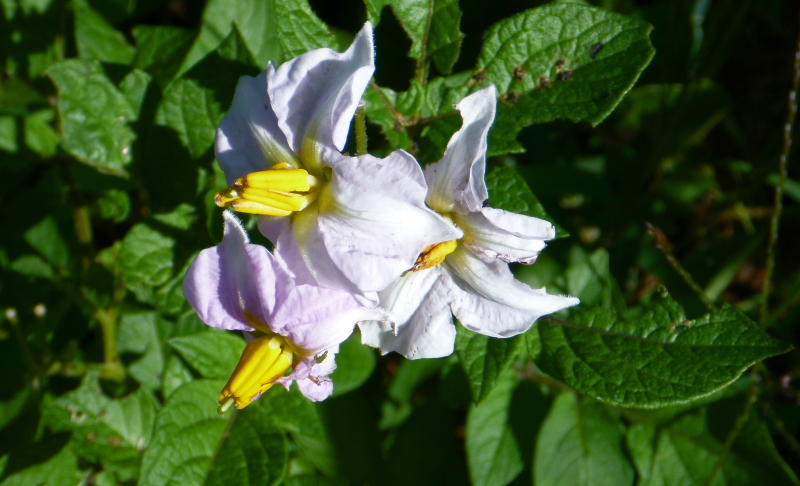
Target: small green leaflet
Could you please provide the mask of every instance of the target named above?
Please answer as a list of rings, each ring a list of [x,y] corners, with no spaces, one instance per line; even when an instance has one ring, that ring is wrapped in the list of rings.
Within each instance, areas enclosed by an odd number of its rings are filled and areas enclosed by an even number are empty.
[[[727,305],[695,320],[687,320],[682,307],[663,290],[640,317],[624,321],[612,310],[596,307],[573,314],[568,321],[550,318],[539,320],[535,325],[541,341],[541,352],[533,360],[546,373],[581,392],[614,405],[627,407],[652,408],[685,402],[704,396],[729,384],[754,363],[770,356],[787,352],[790,346],[767,335],[741,312]]]
[[[473,401],[477,403],[481,402],[497,384],[501,374],[509,368],[521,347],[523,340],[522,335],[504,339],[492,338],[467,330],[457,323],[457,331],[455,345],[455,350],[467,376],[472,394]]]

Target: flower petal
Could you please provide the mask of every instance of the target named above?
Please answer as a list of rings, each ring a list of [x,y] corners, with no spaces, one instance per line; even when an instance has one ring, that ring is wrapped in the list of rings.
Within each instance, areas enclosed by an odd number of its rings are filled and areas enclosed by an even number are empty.
[[[312,356],[335,346],[347,339],[358,322],[366,320],[391,320],[387,313],[379,309],[371,309],[363,307],[356,297],[344,291],[308,285],[300,285],[290,290],[285,300],[279,303],[279,307],[268,322],[273,331],[289,338],[304,356]]]
[[[484,181],[488,131],[495,117],[496,105],[496,90],[493,85],[465,97],[456,107],[461,113],[463,120],[462,128],[452,136],[442,159],[426,167],[425,175],[429,188],[427,202],[430,207],[442,213],[457,212],[463,214],[480,210],[483,202],[489,195]]]
[[[268,317],[274,311],[276,303],[284,298],[283,294],[293,287],[291,277],[273,258],[266,248],[248,243],[247,234],[236,217],[229,211],[224,211],[225,229],[223,240],[218,246],[204,250],[196,257],[187,271],[183,286],[185,296],[202,321],[211,326],[223,329],[250,331],[254,330],[247,322],[244,315],[245,311],[264,322],[268,322]]]
[[[285,162],[291,165],[299,166],[281,130],[267,94],[267,78],[274,73],[274,67],[270,64],[265,71],[255,77],[243,76],[239,79],[231,107],[220,123],[215,137],[215,154],[221,168],[225,174],[228,185],[232,185],[235,180],[250,173],[263,170],[278,162]]]
[[[372,26],[368,21],[358,34],[349,49],[341,54],[326,48],[313,50],[281,65],[270,80],[268,90],[279,124],[291,147],[306,160],[315,156],[305,153],[309,149],[306,138],[329,148],[343,149],[351,121],[362,95],[374,71],[374,54]]]
[[[454,347],[455,333],[450,306],[449,289],[454,283],[437,267],[412,273],[400,278],[392,285],[381,293],[381,304],[396,320],[396,330],[387,322],[368,321],[359,324],[362,335],[362,343],[380,349],[383,354],[395,351],[409,359],[434,358],[451,355]]]
[[[298,388],[304,396],[310,400],[315,402],[322,401],[331,396],[333,391],[333,384],[330,378],[326,376],[313,379],[309,378],[297,380]]]
[[[443,265],[450,271],[454,281],[452,310],[461,323],[468,329],[490,336],[504,338],[513,336],[526,331],[538,317],[578,304],[579,300],[575,297],[546,294],[545,289],[533,289],[514,278],[506,263],[497,260],[487,263],[460,245],[457,250],[448,256]]]
[[[498,259],[508,262],[520,262],[526,264],[533,263],[539,254],[546,246],[544,242],[555,237],[555,230],[552,224],[544,220],[493,208],[481,208],[478,212],[455,216],[454,221],[464,232],[463,242],[474,253],[485,260]]]
[[[419,164],[405,151],[395,151],[383,160],[368,155],[357,157],[341,157],[335,163],[331,182],[319,199],[318,231],[331,260],[341,272],[363,292],[382,290],[414,264],[421,251],[428,245],[460,238],[463,234],[448,221],[424,205],[425,187]],[[303,245],[310,245],[298,237],[298,243],[303,251]]]

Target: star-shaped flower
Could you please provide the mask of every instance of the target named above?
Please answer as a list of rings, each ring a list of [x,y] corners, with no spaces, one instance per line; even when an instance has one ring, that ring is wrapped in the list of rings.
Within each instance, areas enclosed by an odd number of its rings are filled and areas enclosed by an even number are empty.
[[[455,333],[453,313],[467,329],[493,337],[510,337],[526,331],[537,318],[577,304],[578,298],[547,294],[544,288],[534,289],[515,279],[508,266],[508,262],[533,263],[548,241],[556,236],[553,224],[540,219],[483,206],[489,194],[484,180],[486,163],[487,135],[495,116],[496,92],[492,85],[465,98],[457,106],[464,121],[461,129],[453,135],[441,160],[426,167],[425,175],[429,188],[426,201],[428,205],[463,231],[463,238],[431,246],[421,255],[412,270],[379,293],[381,306],[391,313],[395,322],[366,322],[360,324],[363,343],[380,348],[384,353],[395,351],[411,359],[447,356],[453,352]]]
[[[215,141],[216,157],[231,187],[217,194],[217,204],[239,211],[263,215],[259,224],[260,229],[276,246],[276,255],[288,263],[299,280],[358,293],[375,292],[383,289],[412,265],[421,251],[427,246],[460,237],[460,232],[424,204],[427,186],[421,169],[413,157],[404,151],[395,151],[383,160],[367,155],[352,157],[341,154],[353,115],[374,70],[373,28],[367,22],[346,52],[340,54],[330,49],[319,49],[308,52],[275,68],[271,65],[257,77],[241,77],[231,108],[220,124]]]

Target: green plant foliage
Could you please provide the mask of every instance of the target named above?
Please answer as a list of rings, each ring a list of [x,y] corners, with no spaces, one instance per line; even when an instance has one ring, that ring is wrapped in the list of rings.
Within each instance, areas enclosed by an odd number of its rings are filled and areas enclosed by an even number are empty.
[[[467,375],[474,402],[481,402],[497,384],[500,377],[513,362],[523,341],[521,336],[505,339],[492,338],[468,331],[459,325],[456,337],[455,351]]]
[[[702,397],[730,383],[756,361],[788,351],[790,347],[764,333],[748,318],[734,308],[726,306],[697,319],[689,320],[680,306],[664,290],[641,317],[628,320],[621,319],[612,311],[599,307],[577,313],[567,321],[549,321],[536,323],[543,351],[534,359],[542,369],[580,391],[616,405],[632,407],[659,407]]]

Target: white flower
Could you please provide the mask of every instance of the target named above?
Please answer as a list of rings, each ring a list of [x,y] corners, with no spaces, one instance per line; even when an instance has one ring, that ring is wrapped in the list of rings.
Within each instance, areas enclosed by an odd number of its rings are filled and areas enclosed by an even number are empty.
[[[380,291],[412,266],[420,252],[429,245],[461,237],[459,230],[425,206],[427,186],[421,169],[412,156],[403,151],[396,151],[383,160],[367,155],[352,157],[342,154],[351,120],[374,70],[372,26],[367,22],[347,51],[341,54],[327,48],[311,51],[281,65],[277,70],[271,65],[257,77],[242,77],[237,87],[232,106],[220,124],[214,145],[217,159],[231,187],[217,194],[217,205],[260,215],[259,229],[276,245],[276,256],[288,264],[299,281],[360,293]]]
[[[185,296],[202,321],[213,328],[244,331],[248,342],[237,367],[219,397],[222,411],[233,404],[241,410],[276,383],[289,387],[294,380],[303,394],[314,401],[323,400],[331,394],[333,386],[328,376],[336,367],[334,357],[340,343],[351,334],[356,323],[363,320],[389,318],[382,310],[364,308],[352,294],[344,291],[297,283],[286,268],[263,247],[249,243],[244,229],[232,213],[224,211],[225,233],[220,245],[202,251],[188,268],[183,287]],[[291,367],[292,374],[284,376]]]
[[[452,314],[468,329],[492,337],[510,337],[526,331],[537,318],[577,304],[578,298],[547,294],[544,288],[536,290],[515,279],[508,266],[508,262],[533,263],[545,246],[545,241],[555,237],[553,224],[540,219],[482,206],[488,195],[484,179],[486,161],[487,135],[495,116],[496,92],[493,85],[464,98],[457,106],[463,118],[462,128],[453,135],[441,160],[426,167],[425,176],[429,187],[427,204],[463,231],[463,239],[434,246],[421,255],[413,270],[379,293],[381,305],[391,313],[397,326],[386,322],[364,322],[360,324],[363,343],[381,349],[384,354],[394,350],[410,359],[447,356],[453,352],[455,333]]]

